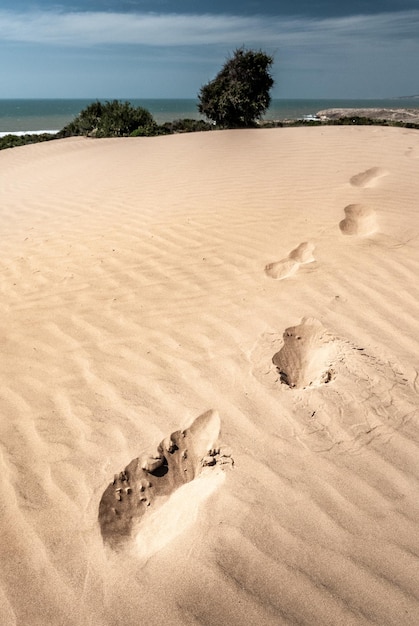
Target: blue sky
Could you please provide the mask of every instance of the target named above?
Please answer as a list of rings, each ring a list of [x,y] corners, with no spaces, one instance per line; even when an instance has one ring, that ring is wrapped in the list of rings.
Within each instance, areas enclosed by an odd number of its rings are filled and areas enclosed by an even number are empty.
[[[274,56],[273,74],[276,81],[271,96],[285,98],[385,98],[419,93],[419,0],[293,0],[275,1],[241,0],[62,0],[2,0],[0,11],[0,98],[57,97],[72,98],[195,98],[201,85],[213,78],[231,52],[237,47],[260,48]]]

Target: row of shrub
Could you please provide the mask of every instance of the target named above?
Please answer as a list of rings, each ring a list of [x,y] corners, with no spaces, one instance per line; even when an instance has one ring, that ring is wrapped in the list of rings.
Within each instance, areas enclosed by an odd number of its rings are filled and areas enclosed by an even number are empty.
[[[200,130],[210,130],[212,126],[202,120],[185,119],[160,125],[156,123],[151,113],[143,107],[134,107],[128,102],[121,102],[117,100],[103,102],[97,101],[92,103],[86,108],[71,122],[58,133],[57,137],[64,137],[80,135],[94,137],[156,136],[178,132],[190,132]]]
[[[344,116],[339,118],[327,121],[327,125],[369,125],[386,126],[408,128],[419,129],[419,124],[417,123],[396,120],[372,118],[363,116]]]
[[[213,125],[201,119],[181,119],[164,123],[160,125],[156,123],[152,115],[147,109],[140,107],[134,107],[128,102],[121,102],[117,100],[103,102],[97,101],[93,102],[72,121],[57,133],[15,135],[11,134],[0,137],[0,150],[54,139],[75,136],[84,136],[101,138],[106,137],[132,137],[165,135],[179,133],[205,131],[213,129]]]
[[[214,129],[214,125],[203,120],[189,119],[181,119],[159,125],[148,110],[141,107],[132,107],[130,103],[116,100],[103,103],[97,101],[92,103],[85,109],[71,122],[56,134],[28,134],[19,136],[10,134],[0,138],[0,150],[8,148],[46,141],[53,139],[74,136],[103,137],[123,137],[154,136],[188,132],[208,131]],[[296,120],[287,122],[275,121],[264,121],[259,124],[264,127],[338,125],[372,125],[389,126],[419,129],[419,124],[411,122],[394,121],[357,116],[347,116],[327,121],[317,120]]]
[[[8,134],[0,138],[0,150],[8,148],[18,147],[19,146],[51,140],[56,138],[56,135],[48,133],[44,133],[42,134],[32,134],[18,135]]]
[[[419,129],[419,123],[409,122],[397,120],[382,119],[359,116],[345,116],[340,118],[326,120],[314,119],[307,120],[303,119],[284,121],[275,121],[271,120],[263,121],[259,125],[265,128],[284,127],[314,126],[337,125],[367,125],[388,126],[415,129]]]

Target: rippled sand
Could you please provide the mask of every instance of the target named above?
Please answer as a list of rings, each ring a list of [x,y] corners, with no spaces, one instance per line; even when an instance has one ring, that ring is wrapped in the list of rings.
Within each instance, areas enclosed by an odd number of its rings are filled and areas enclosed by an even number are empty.
[[[4,626],[137,626],[141,624],[314,625],[417,625],[419,621],[419,422],[418,418],[419,290],[419,133],[414,130],[377,127],[326,127],[214,132],[161,137],[93,140],[73,138],[0,151],[0,412],[0,623]]]

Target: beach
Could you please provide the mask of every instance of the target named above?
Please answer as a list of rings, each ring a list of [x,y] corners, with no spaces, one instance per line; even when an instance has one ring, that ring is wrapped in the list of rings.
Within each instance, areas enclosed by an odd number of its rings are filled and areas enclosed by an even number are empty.
[[[5,626],[245,625],[417,625],[419,621],[419,408],[419,282],[419,132],[413,129],[373,126],[309,127],[220,131],[153,137],[98,139],[75,137],[0,151],[1,245],[0,474],[1,505],[0,528],[0,623]]]

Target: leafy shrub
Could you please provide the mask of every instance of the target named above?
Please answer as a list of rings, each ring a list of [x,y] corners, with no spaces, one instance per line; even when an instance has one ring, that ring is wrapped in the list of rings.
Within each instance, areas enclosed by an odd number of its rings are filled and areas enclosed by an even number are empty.
[[[174,133],[197,132],[211,130],[215,127],[211,124],[203,120],[199,120],[193,119],[186,118],[164,123],[161,128],[165,129],[169,133]]]
[[[168,133],[165,128],[156,124],[152,126],[143,126],[136,129],[129,135],[132,137],[146,137],[169,134]]]
[[[274,82],[269,70],[274,58],[261,51],[247,50],[240,48],[235,50],[233,57],[226,61],[223,67],[214,79],[202,87],[198,95],[199,101],[198,110],[217,125],[226,128],[250,127],[255,125],[255,121],[259,119],[269,106],[270,102],[270,90]]]
[[[60,131],[59,136],[63,137],[75,135],[82,135],[98,137],[114,137],[129,136],[138,129],[147,129],[147,134],[153,134],[153,129],[158,128],[150,112],[146,109],[142,107],[134,107],[128,102],[121,102],[117,100],[103,102],[97,101],[93,102],[76,117],[76,118]]]

